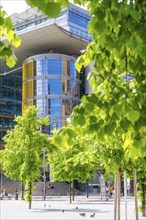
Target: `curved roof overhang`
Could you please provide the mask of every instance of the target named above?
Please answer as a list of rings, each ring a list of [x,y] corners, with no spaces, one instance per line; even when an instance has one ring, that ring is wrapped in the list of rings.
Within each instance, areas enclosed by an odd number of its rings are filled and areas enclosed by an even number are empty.
[[[16,68],[21,67],[24,60],[31,56],[39,54],[46,53],[51,49],[52,49],[58,52],[58,53],[70,55],[79,55],[81,54],[81,50],[85,49],[89,42],[87,39],[85,39],[73,34],[54,23],[50,24],[44,26],[36,27],[26,30],[16,33],[21,37],[22,41],[21,45],[16,49],[14,47],[14,50],[15,54],[18,59],[17,63],[13,69],[18,69]],[[3,64],[1,63],[0,73],[4,72],[5,66],[3,61]],[[7,67],[6,66],[6,71],[12,70]]]

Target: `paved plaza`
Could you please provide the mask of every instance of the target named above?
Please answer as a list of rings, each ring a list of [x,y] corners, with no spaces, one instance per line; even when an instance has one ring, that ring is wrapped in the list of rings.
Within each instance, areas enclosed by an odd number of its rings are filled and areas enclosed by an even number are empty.
[[[77,196],[74,201],[70,204],[68,197],[47,197],[44,202],[41,197],[34,197],[32,203],[32,209],[29,211],[28,206],[25,201],[10,199],[12,200],[4,199],[0,201],[0,219],[3,220],[29,220],[33,219],[38,220],[42,220],[49,219],[56,220],[60,219],[61,220],[66,219],[70,220],[83,219],[87,219],[110,220],[114,220],[114,214],[113,212],[114,208],[114,204],[113,199],[106,201],[105,199],[101,200],[101,199],[98,195],[97,197],[93,196],[87,199],[85,196]],[[135,220],[134,201],[134,197],[128,197],[128,220]],[[121,201],[121,220],[124,220],[124,199],[122,196]],[[139,213],[139,220],[146,220],[146,217],[142,217]],[[83,214],[84,216],[80,215]]]

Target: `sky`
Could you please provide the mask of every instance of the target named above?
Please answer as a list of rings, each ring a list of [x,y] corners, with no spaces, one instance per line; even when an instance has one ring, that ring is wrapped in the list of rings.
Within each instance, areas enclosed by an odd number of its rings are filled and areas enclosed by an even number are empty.
[[[4,6],[3,7],[3,9],[9,16],[12,15],[14,13],[20,13],[24,11],[28,8],[30,7],[26,4],[25,0],[0,0],[0,5]]]
[[[15,13],[20,13],[24,11],[30,7],[26,4],[25,0],[0,0],[0,5],[4,6],[3,7],[3,10],[8,14],[6,15],[10,15],[9,16]],[[72,0],[69,1],[72,2]],[[83,8],[85,8],[84,6]]]

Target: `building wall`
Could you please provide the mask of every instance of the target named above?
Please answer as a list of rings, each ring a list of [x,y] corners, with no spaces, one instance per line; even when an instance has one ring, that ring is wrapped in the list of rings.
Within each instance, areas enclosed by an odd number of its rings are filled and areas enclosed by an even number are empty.
[[[63,28],[76,35],[84,38],[89,40],[93,40],[92,39],[91,35],[88,34],[87,26],[90,20],[90,14],[85,10],[75,5],[71,5],[71,7],[64,7],[61,12],[59,16],[56,18],[49,18],[42,13],[35,9],[32,10],[31,8],[24,12],[16,16],[12,16],[12,20],[13,20],[16,27],[16,33],[28,31],[34,28],[38,28],[42,26],[52,24],[50,23],[55,23]]]
[[[0,76],[0,149],[2,148],[4,144],[3,143],[2,138],[6,133],[7,130],[13,128],[14,124],[14,119],[15,115],[21,115],[21,107],[22,85],[21,73],[16,74],[15,72],[15,74],[3,76]]]
[[[39,111],[39,116],[43,117],[47,115],[50,120],[51,124],[50,125],[47,132],[50,134],[54,127],[60,128],[65,125],[66,118],[71,114],[72,108],[75,104],[79,103],[79,80],[78,75],[75,68],[75,58],[71,56],[64,55],[58,54],[54,54],[44,54],[33,56],[26,60],[23,65],[23,85],[22,108],[24,109],[28,106],[32,105],[36,105]]]
[[[90,20],[90,16],[91,17],[89,13],[88,13],[84,10],[73,5],[72,7],[68,8],[68,20],[69,30],[70,32],[75,34],[81,37],[85,38],[89,40],[93,40],[92,39],[91,35],[88,34],[88,30],[87,27]]]

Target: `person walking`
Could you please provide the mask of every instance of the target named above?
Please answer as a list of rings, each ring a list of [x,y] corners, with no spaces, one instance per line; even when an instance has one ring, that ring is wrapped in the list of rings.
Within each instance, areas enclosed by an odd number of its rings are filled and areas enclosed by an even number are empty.
[[[110,197],[112,197],[113,193],[113,187],[110,187]]]
[[[6,195],[6,190],[4,186],[2,186],[2,197]]]

